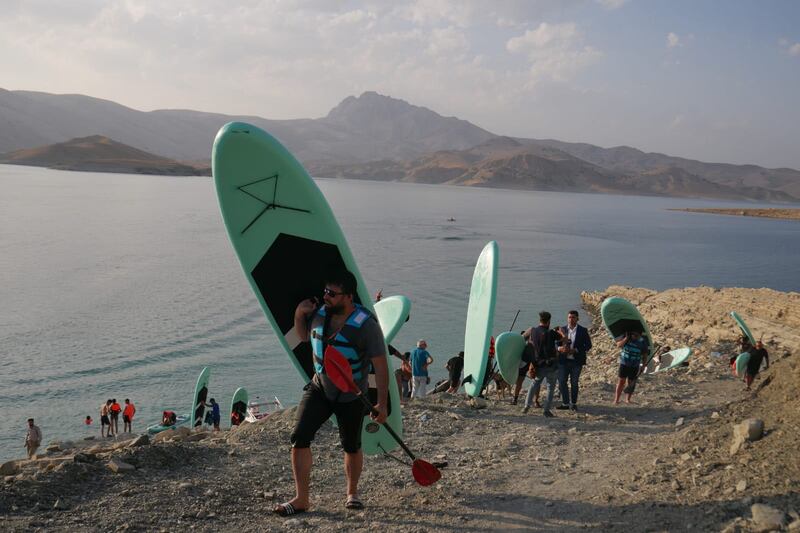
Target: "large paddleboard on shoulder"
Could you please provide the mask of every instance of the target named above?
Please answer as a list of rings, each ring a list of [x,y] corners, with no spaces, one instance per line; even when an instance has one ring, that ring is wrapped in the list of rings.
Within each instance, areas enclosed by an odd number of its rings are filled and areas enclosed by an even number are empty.
[[[734,311],[730,311],[731,316],[737,324],[742,334],[747,337],[751,345],[755,345],[756,341],[744,320]]]
[[[601,317],[604,325],[612,338],[616,338],[628,332],[635,331],[640,333],[644,337],[648,339],[651,356],[654,350],[654,345],[653,340],[646,322],[638,310],[632,303],[625,299],[620,297],[611,297],[604,300],[601,307]]]
[[[407,297],[403,296],[391,296],[383,298],[378,302],[374,306],[375,313],[384,335],[387,344],[391,343],[410,315],[411,303]]]
[[[511,385],[515,384],[519,374],[519,370],[526,341],[519,333],[509,332],[503,332],[498,336],[495,344],[496,356],[500,373],[504,380]]]
[[[298,302],[311,297],[321,297],[326,275],[333,270],[345,268],[354,274],[358,283],[356,301],[369,310],[373,310],[370,297],[342,231],[321,191],[302,166],[282,144],[263,130],[245,123],[228,123],[216,135],[212,156],[212,169],[221,210],[228,234],[245,274],[265,314],[292,363],[305,383],[311,379],[314,369],[310,343],[302,343],[294,330],[294,312]],[[365,453],[375,454],[398,446],[382,426],[376,433],[363,432],[362,443]],[[387,421],[398,434],[403,434],[398,390],[390,378],[389,395],[389,417]],[[370,375],[370,398],[375,402],[374,376]],[[391,358],[387,358],[391,377]]]
[[[198,377],[194,391],[190,423],[190,427],[195,428],[201,426],[203,422],[205,410],[205,405],[208,398],[208,389],[210,378],[210,367],[204,367]]]
[[[247,410],[249,399],[248,391],[242,387],[236,389],[232,397],[230,411],[229,411],[231,426],[239,425],[244,421],[247,414]]]
[[[494,315],[497,286],[497,273],[499,257],[498,245],[495,241],[491,241],[485,246],[478,259],[473,275],[467,314],[464,347],[464,389],[470,396],[477,397],[481,391],[485,376],[492,329],[494,320]]]

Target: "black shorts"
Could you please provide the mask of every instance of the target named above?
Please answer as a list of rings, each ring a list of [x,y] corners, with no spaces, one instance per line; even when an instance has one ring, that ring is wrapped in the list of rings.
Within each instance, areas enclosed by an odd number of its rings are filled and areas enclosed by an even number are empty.
[[[117,421],[119,417],[119,413],[114,413],[112,412],[110,416],[111,416],[111,419]]]
[[[631,380],[637,379],[639,371],[639,366],[635,366],[619,365],[618,378],[625,378]]]
[[[108,415],[101,415],[101,425],[110,425],[110,421]]]
[[[336,415],[342,447],[346,453],[357,453],[361,448],[361,436],[363,419],[366,413],[365,405],[358,399],[345,403],[329,401],[326,397],[324,391],[313,382],[309,382],[304,388],[304,392],[296,411],[296,424],[291,436],[291,443],[294,448],[308,448],[320,427],[334,414]]]
[[[126,415],[123,414],[123,422],[126,423],[131,423],[131,419]]]

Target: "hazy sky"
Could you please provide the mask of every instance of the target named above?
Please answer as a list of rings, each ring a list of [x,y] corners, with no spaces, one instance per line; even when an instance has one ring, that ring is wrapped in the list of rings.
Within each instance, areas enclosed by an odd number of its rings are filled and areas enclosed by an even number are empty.
[[[465,119],[498,134],[588,142],[608,147],[620,144],[708,161],[800,167],[800,1],[522,0],[518,1],[440,0],[397,1],[275,0],[3,0],[0,21],[0,87],[60,93],[80,93],[112,100],[137,109],[182,108],[280,118],[320,118],[346,96],[372,90]]]

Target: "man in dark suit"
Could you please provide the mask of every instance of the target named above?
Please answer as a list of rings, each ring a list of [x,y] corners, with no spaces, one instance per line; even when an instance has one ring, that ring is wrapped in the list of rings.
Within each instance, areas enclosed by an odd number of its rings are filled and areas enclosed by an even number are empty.
[[[559,353],[558,379],[563,403],[557,409],[568,409],[577,410],[577,402],[579,390],[579,379],[582,368],[586,363],[587,352],[592,348],[592,342],[588,331],[585,327],[578,325],[579,315],[576,310],[570,310],[567,317],[567,325],[560,328],[563,338],[558,349]]]

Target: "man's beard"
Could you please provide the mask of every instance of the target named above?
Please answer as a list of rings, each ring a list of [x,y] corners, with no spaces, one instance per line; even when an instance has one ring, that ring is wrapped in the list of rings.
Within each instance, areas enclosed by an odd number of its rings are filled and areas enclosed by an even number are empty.
[[[329,304],[325,304],[325,307],[326,313],[333,315],[337,315],[342,313],[344,309],[344,305],[341,304],[336,306]]]

